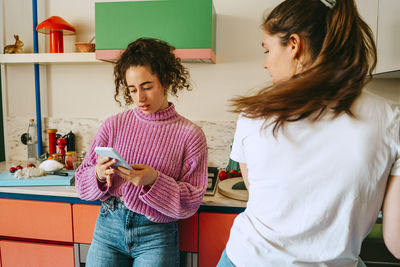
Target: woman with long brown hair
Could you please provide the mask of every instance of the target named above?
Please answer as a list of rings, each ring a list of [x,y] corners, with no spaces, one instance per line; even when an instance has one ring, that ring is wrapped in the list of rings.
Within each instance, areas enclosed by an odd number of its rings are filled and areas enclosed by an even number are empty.
[[[362,242],[374,225],[383,203],[383,229],[386,245],[396,257],[400,257],[400,210],[398,206],[400,200],[400,107],[362,90],[376,65],[376,49],[370,28],[361,18],[353,0],[286,0],[273,9],[263,22],[263,45],[266,55],[264,67],[270,72],[273,84],[252,96],[238,97],[233,100],[234,111],[240,114],[230,158],[240,163],[245,183],[249,191],[249,199],[246,210],[235,219],[226,248],[217,266],[364,266],[359,254]]]

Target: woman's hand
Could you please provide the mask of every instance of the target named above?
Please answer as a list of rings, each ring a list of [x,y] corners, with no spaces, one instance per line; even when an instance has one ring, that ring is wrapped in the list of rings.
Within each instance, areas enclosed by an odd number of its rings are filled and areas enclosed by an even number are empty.
[[[98,156],[97,161],[96,167],[95,167],[97,179],[102,183],[108,182],[107,183],[108,187],[112,187],[112,183],[111,178],[112,174],[116,172],[117,171],[110,166],[117,162],[116,161],[115,159],[111,159],[107,157],[102,157]]]
[[[117,174],[121,177],[127,181],[132,183],[137,186],[142,185],[142,186],[149,185],[149,186],[153,185],[159,174],[158,173],[155,169],[147,165],[141,164],[134,164],[130,166],[132,166],[133,170],[130,170],[122,167],[118,167],[116,171]]]

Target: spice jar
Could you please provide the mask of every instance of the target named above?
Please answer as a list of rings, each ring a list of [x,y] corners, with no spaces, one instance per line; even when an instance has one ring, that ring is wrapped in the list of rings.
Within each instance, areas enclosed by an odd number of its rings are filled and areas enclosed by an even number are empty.
[[[65,155],[65,166],[67,170],[72,170],[74,169],[73,160],[72,153],[70,152],[66,152]]]
[[[53,160],[55,160],[61,163],[63,163],[62,159],[62,155],[59,153],[53,153],[51,156]]]

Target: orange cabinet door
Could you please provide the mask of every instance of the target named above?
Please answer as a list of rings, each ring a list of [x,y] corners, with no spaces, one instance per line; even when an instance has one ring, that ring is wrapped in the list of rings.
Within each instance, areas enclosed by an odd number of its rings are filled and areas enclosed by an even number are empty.
[[[224,213],[219,213],[201,212],[199,216],[199,267],[215,267],[219,260],[223,250],[224,250],[229,237],[231,227],[235,218],[238,214]]]
[[[189,252],[198,252],[198,213],[195,213],[192,217],[186,218],[188,219],[179,220],[179,241],[180,251]]]
[[[72,206],[73,214],[74,239],[74,243],[83,243],[90,244],[92,240],[95,225],[99,212],[101,206],[99,205],[75,204]]]
[[[6,267],[26,266],[31,267],[52,267],[56,266],[61,267],[74,267],[74,250],[73,246],[38,243],[33,243],[17,241],[7,241],[3,240],[0,241],[1,259],[1,266]]]
[[[0,218],[0,235],[5,236],[49,240],[69,242],[73,242],[72,223],[72,212],[70,203],[63,203],[25,200],[7,199],[0,199],[0,209],[3,215]]]

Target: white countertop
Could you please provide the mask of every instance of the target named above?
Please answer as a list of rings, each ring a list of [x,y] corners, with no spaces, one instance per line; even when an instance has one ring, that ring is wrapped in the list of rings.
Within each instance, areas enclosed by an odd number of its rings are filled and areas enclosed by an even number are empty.
[[[5,193],[23,194],[36,195],[51,196],[60,197],[71,197],[78,198],[78,196],[74,186],[32,186],[10,187],[0,186],[0,192]],[[232,199],[219,194],[218,189],[214,196],[206,196],[204,197],[201,205],[210,206],[235,207],[242,208],[246,207],[246,202]],[[17,162],[13,161],[14,162],[0,162],[0,172],[7,171],[11,166],[15,166],[19,164],[26,165],[26,163],[21,161]]]

